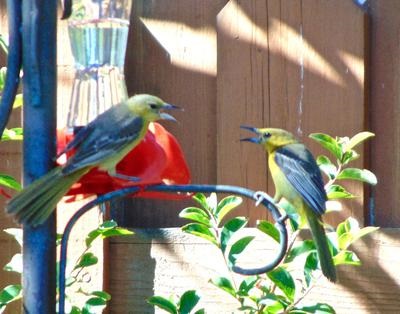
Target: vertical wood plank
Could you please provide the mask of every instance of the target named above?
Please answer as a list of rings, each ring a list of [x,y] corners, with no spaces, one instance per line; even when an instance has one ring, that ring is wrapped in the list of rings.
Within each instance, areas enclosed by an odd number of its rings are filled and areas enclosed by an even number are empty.
[[[176,123],[162,122],[178,139],[185,153],[192,175],[192,182],[216,184],[216,44],[215,15],[226,1],[180,0],[149,1],[142,0],[134,2],[126,63],[126,78],[129,94],[144,92],[158,95],[167,101],[183,107],[186,111],[173,113],[180,122]],[[133,200],[127,200],[123,203],[128,208],[124,214],[126,223],[131,226],[154,227],[176,226],[183,223],[178,217],[177,212],[186,205],[182,202],[169,202]]]
[[[398,209],[400,204],[398,195],[400,188],[400,113],[399,109],[400,95],[400,61],[399,57],[400,51],[400,46],[398,32],[400,28],[400,21],[397,14],[400,10],[400,2],[395,0],[387,1],[370,1],[370,10],[372,22],[371,42],[371,126],[376,135],[371,147],[372,158],[371,163],[372,168],[378,177],[379,183],[375,191],[376,225],[388,227],[400,227],[400,213]]]
[[[255,145],[240,144],[239,140],[241,135],[240,125],[262,126],[267,124],[264,119],[265,113],[269,111],[269,72],[267,25],[268,21],[266,1],[230,1],[217,16],[218,38],[217,111],[217,167],[218,183],[230,184],[242,186],[257,190],[265,190],[267,182],[266,177],[266,164],[264,156]],[[248,202],[246,207],[240,212],[252,218],[266,218],[266,213],[261,209],[257,209]]]

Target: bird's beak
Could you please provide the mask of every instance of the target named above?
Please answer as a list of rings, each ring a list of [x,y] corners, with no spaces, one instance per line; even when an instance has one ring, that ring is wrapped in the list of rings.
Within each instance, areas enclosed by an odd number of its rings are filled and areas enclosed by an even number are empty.
[[[260,144],[261,138],[258,136],[254,137],[244,138],[240,139],[240,141],[246,141],[258,144]],[[257,128],[248,126],[240,126],[240,128],[248,130],[258,135],[260,134]]]
[[[167,103],[166,102],[162,108],[164,110],[179,110],[183,111],[183,109],[182,108],[175,105],[169,104]],[[173,116],[167,113],[163,112],[160,113],[160,118],[166,120],[177,121]]]

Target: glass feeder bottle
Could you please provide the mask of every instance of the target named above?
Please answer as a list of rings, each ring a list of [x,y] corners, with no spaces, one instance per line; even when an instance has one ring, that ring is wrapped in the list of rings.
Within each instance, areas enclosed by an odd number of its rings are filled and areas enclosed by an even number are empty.
[[[72,9],[72,14],[69,20],[68,27],[71,49],[75,62],[75,74],[66,126],[70,134],[80,127],[88,124],[100,114],[128,97],[125,83],[124,68],[125,54],[128,36],[131,0],[75,0]]]

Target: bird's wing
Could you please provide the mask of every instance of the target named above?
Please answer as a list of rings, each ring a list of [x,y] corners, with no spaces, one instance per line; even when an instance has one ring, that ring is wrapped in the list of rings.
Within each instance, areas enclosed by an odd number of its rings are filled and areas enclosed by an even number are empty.
[[[322,215],[325,211],[325,203],[327,198],[321,173],[317,164],[314,158],[307,148],[302,144],[291,144],[280,148],[275,151],[275,161],[282,171],[288,180],[312,210],[319,215]]]
[[[94,129],[91,133],[81,145],[71,159],[69,159],[63,170],[64,175],[87,166],[97,166],[103,161],[111,157],[116,156],[128,145],[139,139],[145,123],[141,117],[132,117],[123,121],[118,125],[109,124],[107,129],[96,129],[95,124],[93,127]]]
[[[63,155],[64,154],[78,147],[88,136],[92,131],[93,130],[90,123],[88,125],[79,129],[79,130],[74,136],[73,140],[67,144],[65,148],[56,156],[56,159]]]

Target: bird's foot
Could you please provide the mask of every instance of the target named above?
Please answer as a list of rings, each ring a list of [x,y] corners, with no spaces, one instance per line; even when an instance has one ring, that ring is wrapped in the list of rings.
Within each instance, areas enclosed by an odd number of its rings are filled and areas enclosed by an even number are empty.
[[[273,202],[270,196],[266,193],[262,191],[256,191],[253,196],[256,201],[255,205],[258,206],[265,200],[267,200],[273,203]]]

